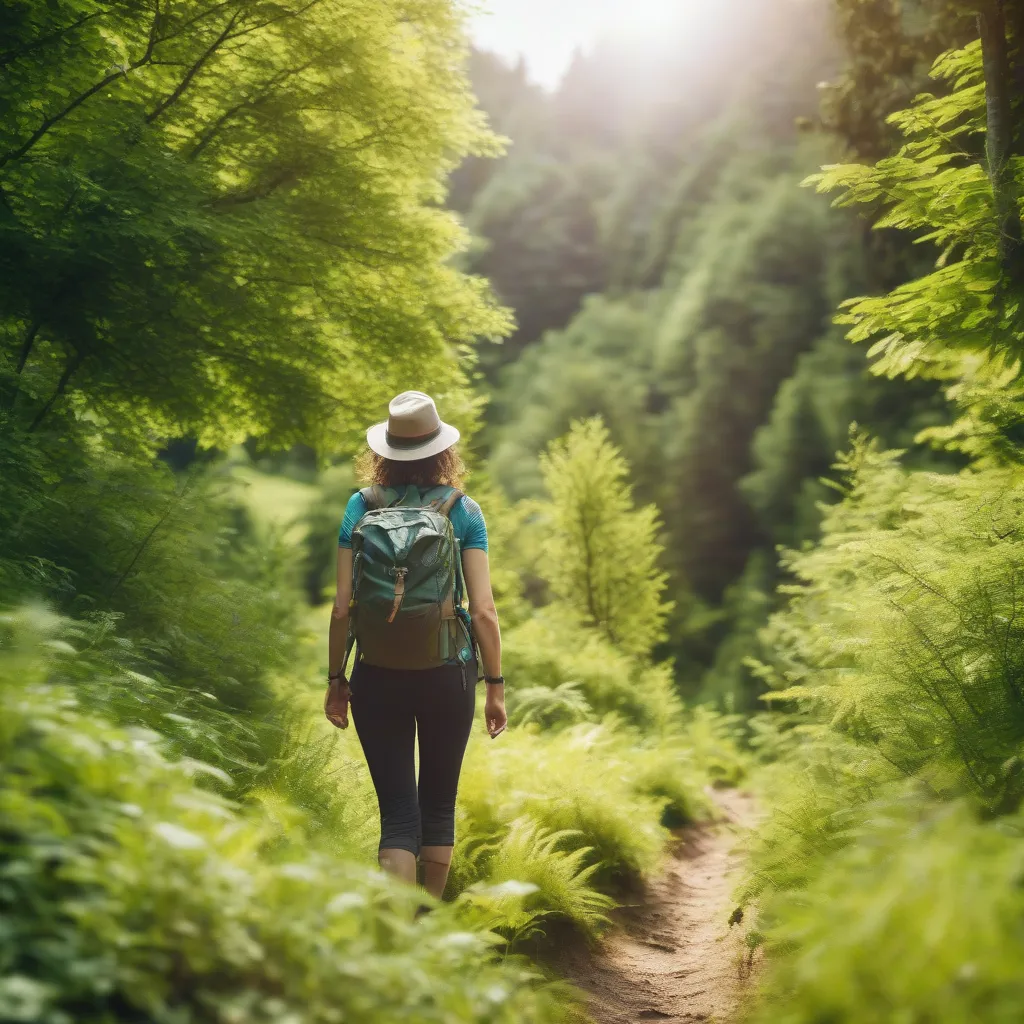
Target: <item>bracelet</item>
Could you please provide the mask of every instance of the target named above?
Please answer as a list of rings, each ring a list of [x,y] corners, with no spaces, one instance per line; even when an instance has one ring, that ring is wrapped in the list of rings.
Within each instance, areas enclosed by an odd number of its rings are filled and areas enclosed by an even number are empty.
[[[485,676],[485,683],[492,685],[504,685],[505,681],[502,675],[496,676]]]

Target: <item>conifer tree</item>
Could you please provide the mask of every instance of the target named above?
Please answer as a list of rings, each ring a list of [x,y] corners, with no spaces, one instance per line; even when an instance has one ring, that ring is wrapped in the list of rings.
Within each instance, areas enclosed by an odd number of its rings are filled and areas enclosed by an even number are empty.
[[[617,448],[611,444],[608,431],[599,418],[574,423],[566,437],[553,443],[542,458],[542,474],[551,497],[554,527],[545,565],[554,593],[622,650],[641,655],[648,654],[663,637],[664,621],[672,606],[661,599],[668,577],[656,568],[662,549],[658,541],[659,520],[655,505],[635,508],[628,480],[628,466]]]

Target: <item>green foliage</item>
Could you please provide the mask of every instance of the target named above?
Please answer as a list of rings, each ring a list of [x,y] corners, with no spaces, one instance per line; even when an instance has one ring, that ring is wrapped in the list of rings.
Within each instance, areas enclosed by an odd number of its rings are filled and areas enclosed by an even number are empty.
[[[251,1020],[370,1021],[502,1021],[564,1019],[567,1011],[521,967],[494,965],[483,936],[452,928],[451,917],[442,913],[412,922],[418,895],[362,867],[309,851],[301,841],[277,846],[272,857],[265,854],[269,831],[221,798],[195,787],[189,776],[208,770],[198,763],[168,761],[154,733],[119,729],[83,709],[73,689],[49,682],[48,625],[21,614],[5,618],[0,674],[3,840],[0,896],[5,922],[0,948],[4,968],[0,1012],[6,1019],[51,1021],[133,1019],[215,1021],[243,1016]],[[89,672],[89,660],[81,658],[80,674]]]
[[[753,684],[742,672],[713,670],[714,680],[701,679],[715,663],[717,647],[733,633],[753,635],[746,616],[724,592],[741,578],[753,554],[761,564],[774,560],[774,543],[814,536],[818,522],[816,477],[827,469],[853,415],[905,441],[907,406],[925,428],[944,422],[929,391],[866,381],[862,360],[850,355],[826,322],[846,280],[860,271],[852,231],[813,198],[798,192],[794,175],[747,156],[723,171],[708,201],[677,241],[676,268],[657,292],[619,298],[593,297],[564,331],[549,334],[508,371],[496,404],[504,423],[496,431],[491,463],[495,476],[515,497],[537,494],[542,482],[535,455],[578,418],[599,413],[632,465],[635,490],[641,501],[657,501],[663,513],[665,550],[660,567],[670,571],[676,610],[667,620],[671,646],[689,690],[748,705]]]
[[[958,424],[922,430],[918,436],[974,457],[959,473],[907,469],[901,453],[855,431],[851,450],[838,460],[840,503],[822,510],[822,540],[784,556],[789,602],[761,632],[762,655],[747,665],[775,690],[770,701],[784,709],[777,726],[760,719],[754,732],[765,757],[777,759],[762,781],[774,811],[759,831],[745,895],[757,898],[771,961],[752,1021],[899,1020],[996,1022],[1019,1018],[1024,999],[1016,967],[1021,945],[1019,894],[1024,705],[1019,658],[1020,521],[1019,410],[1020,279],[1007,274],[1005,224],[989,171],[978,163],[981,131],[993,130],[992,94],[986,96],[980,42],[941,56],[932,69],[948,95],[924,95],[891,119],[907,140],[899,153],[872,166],[831,166],[812,179],[820,189],[841,188],[839,203],[882,205],[879,226],[899,228],[940,249],[934,270],[885,294],[850,300],[841,317],[854,341],[872,339],[877,374],[938,379],[963,412]],[[1024,53],[1015,27],[1016,61]],[[1020,184],[1020,159],[1009,168]]]
[[[918,83],[943,40],[965,40],[971,23],[947,3],[907,4],[862,0],[830,4],[738,3],[717,6],[722,20],[634,55],[612,40],[577,60],[562,86],[545,101],[513,70],[484,60],[476,72],[485,100],[514,146],[477,195],[481,212],[501,208],[501,222],[472,221],[485,236],[481,256],[500,291],[528,282],[512,301],[522,326],[515,346],[486,358],[507,365],[495,375],[485,437],[493,476],[513,498],[537,497],[544,490],[538,455],[576,420],[600,415],[630,463],[637,500],[657,503],[664,519],[663,561],[677,606],[665,624],[680,686],[723,707],[750,707],[763,687],[742,664],[765,617],[775,605],[776,546],[811,542],[820,528],[819,502],[833,497],[820,483],[854,419],[893,446],[906,447],[919,431],[949,431],[950,413],[938,380],[871,378],[862,356],[845,345],[830,320],[836,305],[851,294],[885,293],[929,261],[927,246],[913,246],[892,227],[874,233],[794,187],[810,168],[836,158],[835,140],[810,131],[821,94],[826,98],[825,122],[861,151],[888,151],[888,129],[876,120]],[[980,370],[954,384],[981,393],[992,422],[1014,423],[1020,401]],[[960,135],[942,143],[963,164],[981,143]],[[577,297],[595,286],[595,264],[603,266],[603,292]],[[572,195],[554,218],[547,201]],[[842,73],[836,42],[847,48],[848,68]],[[576,218],[576,231],[563,230],[563,218]],[[683,59],[699,48],[703,60]],[[579,309],[563,323],[573,301]]]
[[[4,9],[5,73],[0,129],[1,239],[4,319],[0,326],[1,385],[15,423],[48,423],[54,409],[91,416],[122,438],[146,445],[169,434],[194,434],[210,444],[258,434],[281,444],[347,439],[396,388],[414,383],[440,393],[459,386],[453,346],[504,330],[504,317],[489,305],[484,283],[455,271],[447,258],[465,243],[461,228],[439,205],[446,172],[467,152],[494,149],[474,110],[460,66],[462,12],[442,0],[384,5],[364,0],[325,0],[268,5],[260,0],[172,4],[155,10],[136,4],[64,0],[45,7],[22,1]]]
[[[635,509],[627,480],[628,468],[619,451],[611,445],[607,429],[599,419],[575,423],[564,440],[552,444],[540,462],[546,486],[551,496],[552,532],[547,552],[547,569],[554,593],[565,603],[566,611],[582,612],[585,622],[596,627],[613,644],[630,654],[645,655],[663,638],[663,623],[671,607],[661,599],[668,578],[656,568],[661,551],[656,539],[659,526],[657,509],[653,506]]]
[[[975,41],[963,49],[946,53],[935,62],[932,74],[952,90],[945,96],[921,95],[912,107],[891,117],[907,141],[898,154],[873,166],[833,165],[807,179],[821,191],[841,189],[836,205],[883,204],[885,212],[875,225],[916,232],[919,241],[933,243],[940,252],[933,271],[883,295],[857,298],[846,302],[839,322],[852,325],[849,336],[854,341],[872,340],[873,372],[890,376],[922,376],[948,383],[948,396],[960,404],[964,415],[953,427],[928,430],[921,437],[975,457],[1013,458],[1021,407],[1018,354],[1022,336],[1020,294],[1000,278],[1000,228],[995,213],[991,180],[978,160],[965,159],[985,126],[985,96],[980,43]],[[1024,162],[1019,157],[1010,165],[1019,189],[1024,186]]]
[[[545,919],[556,915],[578,926],[585,934],[594,935],[601,926],[608,923],[607,911],[614,906],[614,901],[588,884],[598,865],[585,866],[591,852],[590,848],[577,846],[570,852],[558,848],[568,840],[579,840],[572,831],[552,832],[525,816],[512,821],[507,829],[493,839],[463,844],[462,851],[466,858],[463,873],[486,873],[487,883],[475,882],[460,895],[458,903],[461,908],[474,908],[469,920],[482,913],[480,925],[504,930],[509,936],[509,944],[543,934],[542,926]]]
[[[638,659],[617,648],[597,631],[576,624],[565,606],[557,604],[543,607],[519,626],[507,632],[503,639],[503,663],[520,688],[544,687],[555,690],[570,684],[578,686],[587,704],[599,714],[613,712],[649,731],[660,734],[681,719],[682,706],[672,681],[670,667],[664,663],[651,664],[645,659]]]
[[[302,597],[316,605],[332,582],[336,531],[351,479],[344,465],[317,475],[313,463],[350,442],[396,388],[416,385],[440,396],[447,416],[472,429],[480,402],[464,388],[472,340],[507,329],[484,284],[453,264],[467,236],[442,204],[445,175],[466,155],[496,148],[465,87],[461,5],[435,0],[139,4],[59,0],[8,5],[2,16],[5,78],[0,94],[0,577],[5,602],[41,597],[59,612],[10,612],[0,624],[1,1017],[61,1024],[70,1020],[555,1021],[578,1015],[573,996],[490,949],[536,936],[558,919],[592,937],[606,922],[616,889],[658,869],[669,826],[709,815],[705,783],[729,775],[725,736],[681,708],[667,664],[650,662],[666,613],[653,507],[634,509],[625,465],[596,425],[582,426],[550,460],[559,470],[553,505],[512,508],[483,486],[496,552],[495,589],[528,695],[501,744],[474,736],[459,810],[458,905],[413,918],[424,897],[369,870],[377,835],[372,787],[351,733],[336,734],[319,714],[321,653],[310,654]],[[568,314],[605,271],[597,243],[610,163],[591,154],[567,167],[531,159],[521,183],[477,181],[471,221],[502,223],[530,262],[550,249],[548,273],[569,266],[554,306]],[[560,488],[561,468],[578,483],[608,485],[590,532],[592,620],[567,614],[571,511],[593,501],[585,489]],[[302,481],[273,479],[228,444],[240,441],[282,473],[299,445],[309,460]],[[567,107],[552,122],[555,137],[571,116]],[[547,283],[523,274],[527,294]]]
[[[1023,486],[1018,469],[987,469],[947,475],[908,471],[878,446],[860,438],[842,463],[844,500],[826,512],[821,545],[785,559],[794,580],[789,607],[775,615],[761,636],[764,653],[758,672],[776,688],[772,701],[801,709],[794,726],[766,746],[781,761],[762,782],[774,810],[759,834],[746,896],[757,896],[773,960],[756,1020],[815,1021],[831,1015],[866,1021],[878,1019],[881,1006],[897,1006],[916,1019],[999,1021],[1013,1017],[1005,1007],[1020,1005],[1021,994],[1003,980],[1019,939],[1015,911],[1005,904],[1004,871],[1015,870],[1017,839],[1007,839],[1008,825],[979,824],[977,819],[1018,813],[1023,795],[1024,699],[1019,683],[1020,504]],[[890,970],[896,949],[906,949],[907,972]]]
[[[101,675],[90,674],[85,683],[96,706],[123,724],[142,724],[173,738],[176,750],[212,763],[230,774],[243,789],[258,775],[266,758],[273,757],[282,736],[272,716],[269,677],[294,659],[297,590],[289,555],[278,534],[258,529],[234,499],[234,486],[228,468],[206,469],[197,464],[187,476],[176,477],[162,462],[149,466],[117,454],[101,444],[64,443],[54,456],[15,433],[0,441],[0,447],[21,470],[0,480],[4,541],[0,564],[0,584],[6,601],[43,597],[77,621],[65,627],[73,643],[87,646],[108,663],[115,678],[126,668],[139,676],[133,687],[106,686]]]
[[[893,456],[860,439],[842,465],[848,476],[846,500],[827,515],[823,542],[814,551],[788,557],[787,566],[800,584],[788,610],[777,618],[768,635],[776,671],[789,685],[776,697],[811,701],[819,716],[876,752],[877,757],[903,774],[920,779],[938,795],[971,794],[994,809],[1016,807],[1024,793],[1018,761],[1024,739],[1024,695],[1019,686],[1017,597],[1022,571],[1019,519],[1024,490],[1017,470],[994,470],[950,476],[904,472],[894,463]]]
[[[875,808],[870,826],[855,833],[856,843],[824,865],[771,938],[772,947],[788,954],[770,974],[750,1020],[776,1024],[830,1020],[871,1021],[894,1019],[943,1021],[951,1024],[1018,1019],[1024,998],[1019,962],[1024,949],[1021,873],[1024,869],[1021,822],[981,823],[962,805],[923,809],[915,800]]]
[[[516,701],[509,719],[512,724],[523,725],[534,723],[544,728],[571,725],[588,718],[592,710],[581,690],[580,682],[569,681],[553,687],[541,686],[529,686],[517,689]]]
[[[516,310],[517,330],[508,347],[513,351],[537,339],[547,327],[564,325],[576,311],[584,295],[603,289],[607,277],[599,237],[597,198],[603,188],[605,173],[585,165],[565,169],[547,159],[516,161],[484,187],[474,201],[468,227],[493,243],[473,255],[472,270],[493,280],[500,299]],[[509,358],[510,351],[483,352],[485,365]]]
[[[940,53],[967,42],[974,28],[971,18],[956,3],[945,0],[905,3],[894,0],[837,0],[834,6],[847,59],[841,73],[827,86],[822,113],[826,124],[862,159],[877,160],[889,155],[899,142],[889,125],[889,114],[907,107],[926,84],[928,67]]]
[[[338,536],[345,506],[356,486],[351,469],[347,464],[331,468],[320,475],[316,497],[308,506],[302,521],[305,528],[304,545],[303,583],[309,603],[314,606],[332,598],[337,584],[337,564]]]
[[[659,822],[665,799],[643,790],[635,750],[639,736],[612,723],[584,723],[556,733],[557,743],[533,726],[511,731],[500,746],[482,738],[471,743],[461,784],[453,883],[457,891],[477,880],[472,857],[463,857],[481,836],[489,841],[504,835],[513,822],[527,815],[543,828],[565,833],[562,841],[566,850],[589,848],[598,867],[595,883],[637,881],[658,866],[666,836]],[[592,784],[597,777],[602,780],[599,787]]]

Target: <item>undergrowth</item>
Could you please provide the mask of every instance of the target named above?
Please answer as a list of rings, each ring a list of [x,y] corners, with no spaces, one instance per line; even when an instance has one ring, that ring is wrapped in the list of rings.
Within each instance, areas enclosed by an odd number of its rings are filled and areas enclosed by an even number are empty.
[[[169,760],[161,737],[147,730],[121,728],[85,709],[72,686],[49,682],[53,662],[76,659],[82,676],[89,672],[89,658],[53,644],[54,624],[39,614],[21,613],[4,617],[0,653],[0,803],[3,813],[0,1015],[5,1020],[58,1022],[121,1019],[220,1021],[416,1021],[563,1021],[574,1013],[572,998],[515,962],[496,963],[486,932],[461,929],[447,911],[414,920],[419,895],[364,865],[308,847],[299,813],[281,835],[268,820],[196,784],[210,769],[194,761]]]

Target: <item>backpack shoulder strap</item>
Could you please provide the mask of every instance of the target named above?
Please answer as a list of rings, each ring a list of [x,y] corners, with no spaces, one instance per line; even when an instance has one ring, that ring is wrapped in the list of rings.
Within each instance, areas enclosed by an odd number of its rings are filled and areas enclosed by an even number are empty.
[[[394,502],[395,498],[394,494],[386,488],[378,484],[375,484],[359,490],[368,511],[376,510],[390,506]]]
[[[463,492],[455,488],[449,488],[439,496],[434,499],[431,503],[431,507],[437,512],[445,517],[449,516],[456,502],[463,496]]]

